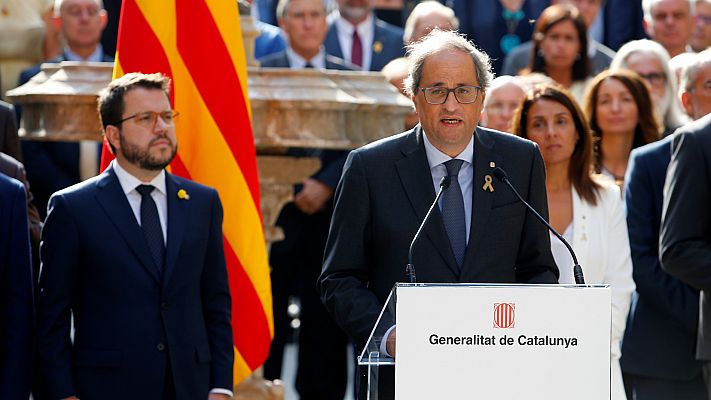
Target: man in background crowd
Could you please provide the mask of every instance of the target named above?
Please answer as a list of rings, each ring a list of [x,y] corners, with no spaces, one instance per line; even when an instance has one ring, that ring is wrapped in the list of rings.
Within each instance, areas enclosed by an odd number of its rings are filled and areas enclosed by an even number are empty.
[[[653,40],[659,43],[667,50],[670,58],[684,52],[691,51],[689,44],[691,40],[694,27],[694,23],[692,11],[692,0],[642,0],[644,16],[643,21],[646,33]]]
[[[504,75],[493,79],[484,102],[484,107],[481,117],[481,126],[505,132],[511,132],[511,123],[515,112],[526,95],[527,88],[525,84],[519,77]]]
[[[373,0],[337,0],[338,9],[329,16],[329,30],[325,40],[326,52],[356,65],[364,71],[380,71],[391,60],[404,55],[403,40],[403,30],[376,18],[373,12]]]
[[[25,141],[22,145],[23,161],[26,167],[28,179],[32,185],[36,204],[42,216],[46,215],[47,202],[52,193],[85,179],[97,175],[100,151],[97,142],[87,141],[81,143]],[[75,61],[112,62],[113,58],[104,54],[100,41],[102,32],[106,25],[107,15],[100,0],[55,0],[53,23],[61,30],[67,44],[62,55],[47,62]],[[22,72],[20,76],[19,85],[24,84],[41,70],[39,64]]]

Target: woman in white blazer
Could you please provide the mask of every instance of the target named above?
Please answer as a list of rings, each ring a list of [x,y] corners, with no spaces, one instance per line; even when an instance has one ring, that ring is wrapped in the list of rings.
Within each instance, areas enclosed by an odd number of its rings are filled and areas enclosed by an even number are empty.
[[[626,399],[619,362],[620,353],[620,342],[623,336],[632,293],[635,287],[632,275],[632,265],[623,205],[618,187],[606,178],[592,175],[592,136],[582,112],[572,96],[562,86],[542,85],[534,88],[528,92],[513,121],[513,129],[516,134],[538,143],[546,168],[546,185],[551,225],[572,244],[584,272],[586,283],[610,283],[612,294],[611,373],[611,399]],[[572,272],[573,261],[563,244],[552,235],[551,240],[552,251],[560,272],[560,283],[574,283]]]

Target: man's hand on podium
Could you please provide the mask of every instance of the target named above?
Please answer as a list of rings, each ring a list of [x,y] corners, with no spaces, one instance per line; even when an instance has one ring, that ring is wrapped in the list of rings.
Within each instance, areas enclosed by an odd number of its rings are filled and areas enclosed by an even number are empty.
[[[391,332],[389,334],[386,343],[386,350],[391,357],[395,358],[396,352],[396,328],[393,328]]]

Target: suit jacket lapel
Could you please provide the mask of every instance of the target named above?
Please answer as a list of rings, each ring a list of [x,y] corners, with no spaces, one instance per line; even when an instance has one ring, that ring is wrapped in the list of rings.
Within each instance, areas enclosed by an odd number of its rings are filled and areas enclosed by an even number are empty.
[[[139,225],[117,178],[111,166],[102,175],[96,184],[99,189],[96,195],[98,202],[104,209],[109,218],[114,224],[126,241],[129,247],[134,253],[148,273],[159,283],[161,282],[160,275],[156,265],[152,257],[143,233]]]
[[[495,193],[483,189],[486,175],[493,177],[491,163],[500,164],[500,160],[494,149],[494,141],[483,131],[477,127],[475,131],[474,140],[474,145],[472,195],[472,208],[469,239],[462,268],[463,274],[466,268],[472,268],[477,247],[483,236],[488,233],[482,228],[488,226],[487,222],[491,209],[493,200]],[[497,183],[492,181],[492,184],[496,189]]]
[[[332,22],[325,41],[325,45],[328,53],[339,58],[343,58],[343,52],[342,52],[338,38],[338,31],[336,21]]]
[[[163,284],[166,286],[175,269],[175,265],[182,241],[187,219],[189,215],[189,207],[190,201],[186,198],[181,200],[178,196],[178,191],[182,189],[179,183],[172,174],[166,173],[166,187],[167,195],[168,217],[166,260],[164,268]]]
[[[419,125],[411,131],[402,147],[402,151],[405,157],[395,163],[404,189],[413,207],[419,222],[421,223],[435,198],[435,193],[432,183],[431,173],[424,148],[421,129]],[[459,271],[439,210],[435,209],[424,229],[427,236],[434,245],[448,266],[457,275]]]

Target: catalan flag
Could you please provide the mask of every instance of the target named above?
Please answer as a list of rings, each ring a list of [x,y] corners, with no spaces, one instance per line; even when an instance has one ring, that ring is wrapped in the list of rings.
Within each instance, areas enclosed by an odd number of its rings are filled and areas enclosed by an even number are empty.
[[[171,172],[218,189],[224,208],[223,233],[230,288],[232,293],[232,317],[235,353],[234,379],[237,384],[263,363],[268,354],[273,332],[271,289],[260,208],[256,155],[251,126],[248,98],[246,64],[236,0],[123,0],[121,13],[114,78],[129,72],[161,72],[172,78],[171,105],[182,115],[175,125],[180,149],[170,168]],[[107,167],[112,156],[105,145],[102,155],[102,170]]]

